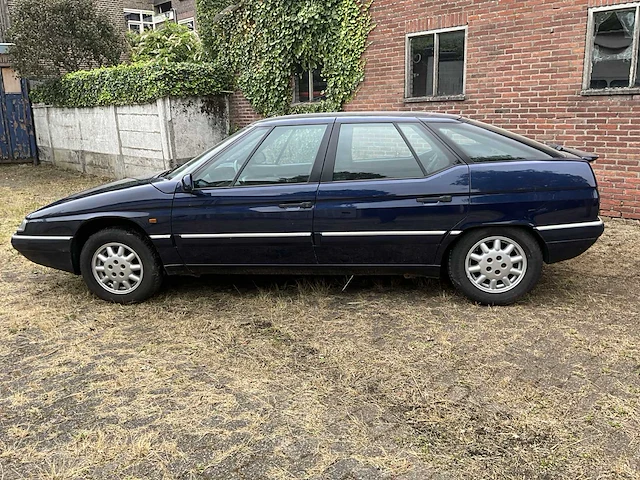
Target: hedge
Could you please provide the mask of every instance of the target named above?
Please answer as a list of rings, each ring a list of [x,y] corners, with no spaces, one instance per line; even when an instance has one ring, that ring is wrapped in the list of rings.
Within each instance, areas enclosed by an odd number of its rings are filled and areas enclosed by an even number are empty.
[[[117,65],[112,67],[69,73],[58,79],[44,83],[31,89],[31,98],[34,103],[41,103],[61,107],[81,107],[114,106],[148,103],[164,97],[207,96],[219,94],[230,90],[233,80],[227,69],[211,63],[182,63],[160,64],[152,62]]]

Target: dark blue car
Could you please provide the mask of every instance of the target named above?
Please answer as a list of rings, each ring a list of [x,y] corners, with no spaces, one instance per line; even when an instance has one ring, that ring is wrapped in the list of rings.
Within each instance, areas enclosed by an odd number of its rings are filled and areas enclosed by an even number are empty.
[[[486,304],[510,304],[532,289],[539,279],[543,262],[553,263],[581,255],[603,232],[596,179],[589,163],[596,157],[575,150],[548,146],[481,123],[451,115],[383,113],[365,114],[350,113],[291,116],[263,120],[247,127],[185,165],[147,179],[119,181],[63,199],[27,216],[12,240],[12,245],[31,261],[83,276],[89,288],[102,299],[123,303],[143,301],[158,291],[164,275],[218,273],[384,274],[413,274],[436,278],[446,271],[457,288],[472,300]]]

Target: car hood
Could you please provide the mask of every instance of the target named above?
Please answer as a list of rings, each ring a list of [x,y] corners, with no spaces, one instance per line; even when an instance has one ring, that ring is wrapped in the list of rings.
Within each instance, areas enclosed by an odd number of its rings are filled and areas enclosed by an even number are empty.
[[[158,190],[164,193],[169,193],[173,191],[175,182],[171,182],[157,175],[141,178],[128,178],[115,181],[86,190],[65,197],[39,209],[27,215],[27,219],[36,218],[51,213],[58,214],[62,214],[66,204],[73,202],[75,204],[79,202],[84,204],[83,200],[90,201],[92,197],[97,198],[106,194],[118,192],[125,193],[126,190],[134,190],[139,187],[147,185],[153,185]]]

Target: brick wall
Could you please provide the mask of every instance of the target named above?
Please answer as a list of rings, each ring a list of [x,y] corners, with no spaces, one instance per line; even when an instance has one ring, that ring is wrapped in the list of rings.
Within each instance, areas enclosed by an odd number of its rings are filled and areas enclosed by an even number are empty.
[[[588,7],[622,4],[629,0],[460,0],[450,1],[402,0],[373,0],[372,14],[376,29],[370,34],[365,80],[355,98],[345,110],[417,110],[456,113],[504,127],[541,141],[551,141],[597,153],[601,158],[594,164],[602,195],[602,214],[640,219],[640,95],[580,96],[583,76]],[[468,25],[466,100],[460,101],[408,103],[404,101],[405,67],[405,35],[413,32]]]
[[[230,122],[232,130],[248,125],[253,122],[258,120],[262,117],[255,113],[251,105],[240,92],[236,92],[230,96]]]

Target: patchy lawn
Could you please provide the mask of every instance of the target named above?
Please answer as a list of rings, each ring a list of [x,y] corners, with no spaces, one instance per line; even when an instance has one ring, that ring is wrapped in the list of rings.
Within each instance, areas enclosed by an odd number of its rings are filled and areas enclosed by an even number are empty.
[[[473,305],[440,282],[397,278],[359,278],[342,294],[343,278],[218,277],[202,279],[172,279],[160,295],[142,305],[118,307],[90,296],[80,277],[31,264],[9,247],[10,236],[26,213],[66,194],[98,184],[102,180],[43,167],[1,166],[0,177],[0,478],[67,478],[348,479],[563,478],[640,479],[640,224],[609,220],[605,235],[589,252],[575,260],[546,267],[539,287],[517,306],[489,308]]]

